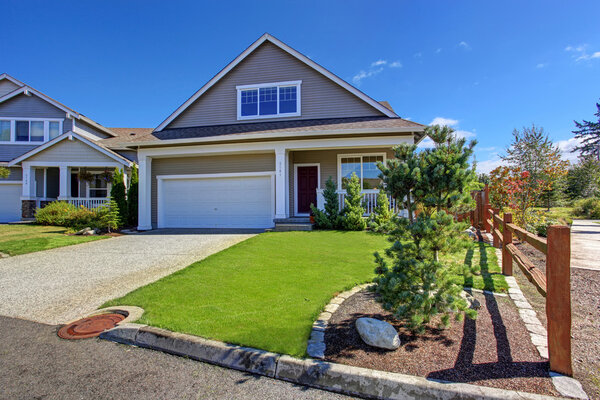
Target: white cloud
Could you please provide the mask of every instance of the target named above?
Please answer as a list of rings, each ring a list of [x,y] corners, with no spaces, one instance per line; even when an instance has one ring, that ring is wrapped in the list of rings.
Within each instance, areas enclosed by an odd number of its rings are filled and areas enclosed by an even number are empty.
[[[471,50],[471,46],[466,42],[465,41],[461,41],[458,45],[458,46],[463,48],[465,50]]]
[[[546,67],[547,65],[547,63],[538,63],[536,66],[536,68],[541,69]]]
[[[428,137],[426,137],[419,143],[418,148],[420,149],[434,148],[434,144],[433,140]]]
[[[417,53],[412,56],[416,58],[420,58],[422,57],[422,53],[420,52]]]
[[[435,52],[437,54],[441,52],[442,50],[442,48],[438,48]]]
[[[433,121],[429,124],[432,125],[442,125],[454,126],[458,125],[458,120],[440,117],[437,117],[433,119]]]
[[[577,62],[584,61],[588,61],[594,59],[600,59],[600,51],[589,53],[587,51],[588,44],[582,44],[584,45],[572,46],[570,45],[565,48],[565,51],[573,53],[572,58]]]
[[[488,152],[497,150],[497,148],[493,146],[490,147],[478,148],[476,149],[479,151]]]
[[[369,78],[375,76],[384,71],[385,67],[394,68],[399,68],[403,66],[399,61],[395,61],[390,63],[386,60],[382,59],[377,60],[372,62],[369,68],[364,70],[360,70],[357,74],[353,76],[352,81],[355,85],[359,86],[365,78]]]
[[[581,144],[581,140],[574,137],[569,139],[556,142],[556,144],[560,150],[563,160],[569,161],[572,163],[576,163],[578,159],[579,152],[572,152],[575,148],[577,146]]]
[[[385,65],[387,64],[387,60],[378,60],[371,63],[371,67],[382,66],[380,65]]]
[[[458,138],[462,138],[469,139],[474,138],[476,135],[476,133],[471,131],[460,130],[456,130],[454,133]]]
[[[500,159],[498,155],[494,155],[493,157],[487,160],[481,161],[477,161],[476,169],[478,173],[488,173],[500,166],[503,165],[503,161]]]

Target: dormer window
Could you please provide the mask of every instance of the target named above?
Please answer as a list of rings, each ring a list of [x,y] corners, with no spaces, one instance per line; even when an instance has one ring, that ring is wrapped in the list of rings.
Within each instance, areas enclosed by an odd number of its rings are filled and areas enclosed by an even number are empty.
[[[237,86],[237,108],[238,120],[268,118],[299,116],[301,115],[301,98],[300,93],[301,81],[291,81],[287,82],[281,82],[262,84]]]
[[[0,143],[4,144],[9,143],[40,143],[49,141],[59,136],[62,132],[63,119],[25,118],[8,118],[0,117]]]

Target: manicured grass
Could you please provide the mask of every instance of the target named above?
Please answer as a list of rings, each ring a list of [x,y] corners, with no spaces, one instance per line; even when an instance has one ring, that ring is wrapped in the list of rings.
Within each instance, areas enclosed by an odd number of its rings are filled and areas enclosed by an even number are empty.
[[[484,243],[473,243],[472,247],[463,252],[447,255],[441,257],[442,261],[447,261],[456,265],[453,281],[462,286],[498,292],[507,292],[508,286],[500,268],[494,247]],[[462,273],[462,266],[475,267],[476,273],[464,275]]]
[[[13,256],[76,244],[107,238],[109,236],[78,236],[66,235],[67,228],[52,226],[45,226],[25,224],[21,225],[0,225],[0,251]]]
[[[105,305],[136,305],[146,310],[139,322],[171,330],[297,356],[304,356],[312,324],[324,307],[336,293],[373,279],[375,266],[372,252],[391,246],[384,236],[362,232],[315,231],[307,232],[266,233],[256,236],[129,294]],[[484,287],[485,279],[473,280],[474,285]],[[494,258],[489,257],[488,262],[491,270]]]

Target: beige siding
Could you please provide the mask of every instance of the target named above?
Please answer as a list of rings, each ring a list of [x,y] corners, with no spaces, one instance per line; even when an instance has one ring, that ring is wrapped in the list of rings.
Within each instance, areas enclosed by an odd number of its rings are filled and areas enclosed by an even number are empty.
[[[369,148],[367,149],[348,149],[326,150],[296,151],[291,152],[289,159],[289,180],[290,184],[289,197],[290,215],[294,215],[294,204],[295,200],[294,193],[295,182],[294,179],[295,171],[294,164],[311,163],[320,163],[320,188],[324,190],[326,181],[331,177],[337,186],[337,176],[338,174],[337,159],[338,154],[355,154],[378,153],[386,153],[386,158],[392,158],[394,154],[391,148]]]
[[[12,168],[8,168],[10,172],[10,175],[6,178],[0,179],[0,181],[18,181],[22,180],[22,171],[21,167],[10,167]]]
[[[274,153],[266,153],[264,154],[253,154],[208,156],[188,157],[161,159],[153,159],[151,166],[151,194],[152,224],[156,227],[157,219],[157,184],[156,177],[160,175],[210,174],[273,171],[275,170],[275,158]]]
[[[114,163],[115,160],[75,138],[72,140],[66,139],[42,151],[27,159],[27,161],[62,162],[60,161],[81,162],[83,167],[88,162],[105,162]]]
[[[366,116],[379,116],[383,114],[321,74],[269,42],[265,42],[217,83],[206,92],[173,121],[166,128],[174,128],[220,124],[245,123],[249,121],[237,121],[237,96],[236,85],[243,85],[287,81],[302,80],[301,93],[301,117],[292,117],[288,119],[309,119]],[[277,118],[275,119],[262,119],[254,121],[284,120],[288,118]]]
[[[13,91],[20,87],[20,86],[6,79],[4,79],[0,81],[0,96],[4,96],[4,95]]]

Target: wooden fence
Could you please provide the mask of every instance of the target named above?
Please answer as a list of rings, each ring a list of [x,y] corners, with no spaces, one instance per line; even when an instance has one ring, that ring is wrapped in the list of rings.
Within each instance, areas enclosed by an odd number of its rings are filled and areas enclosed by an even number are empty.
[[[553,371],[572,376],[571,337],[571,307],[570,284],[570,228],[566,226],[549,226],[547,239],[537,236],[514,224],[511,213],[505,213],[501,218],[498,208],[492,209],[486,201],[483,207],[485,211],[484,229],[492,234],[494,247],[502,248],[502,274],[512,276],[513,261],[519,267],[527,278],[546,299],[546,307],[548,335],[548,348],[550,368]],[[546,255],[546,274],[538,268],[513,244],[513,235],[517,236],[520,240],[529,244]]]

